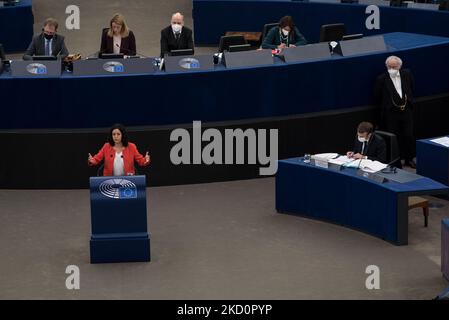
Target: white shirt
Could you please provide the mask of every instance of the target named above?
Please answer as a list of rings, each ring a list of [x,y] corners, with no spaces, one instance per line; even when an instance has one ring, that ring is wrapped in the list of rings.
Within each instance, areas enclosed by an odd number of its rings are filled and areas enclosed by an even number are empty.
[[[121,36],[118,36],[114,35],[113,38],[113,53],[118,54],[120,53],[121,40],[122,40]]]
[[[114,157],[113,174],[115,176],[123,176],[125,172],[124,171],[124,163],[122,155],[122,152],[116,152],[115,159]]]
[[[400,74],[399,72],[397,76],[391,76],[390,74],[390,77],[398,94],[399,94],[400,98],[402,98],[402,94],[401,79]]]

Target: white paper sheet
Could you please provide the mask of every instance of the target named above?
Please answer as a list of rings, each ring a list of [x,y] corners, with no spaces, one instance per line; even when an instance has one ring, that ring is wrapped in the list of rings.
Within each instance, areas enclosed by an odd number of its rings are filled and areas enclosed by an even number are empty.
[[[344,155],[345,156],[340,156],[334,159],[330,159],[329,162],[330,163],[340,165],[346,165],[351,162],[355,161],[355,160]]]
[[[442,145],[446,147],[449,147],[449,137],[440,137],[442,138],[438,138],[431,140],[429,141],[431,141],[438,144]]]
[[[362,160],[357,160],[347,164],[348,167],[356,168],[360,168],[364,171],[372,173],[377,172],[386,168],[387,164],[382,163],[378,161],[373,161],[368,159],[364,159]]]
[[[312,155],[312,159],[316,159],[325,161],[329,161],[331,159],[336,158],[338,157],[338,153],[320,153],[322,154],[318,154]]]

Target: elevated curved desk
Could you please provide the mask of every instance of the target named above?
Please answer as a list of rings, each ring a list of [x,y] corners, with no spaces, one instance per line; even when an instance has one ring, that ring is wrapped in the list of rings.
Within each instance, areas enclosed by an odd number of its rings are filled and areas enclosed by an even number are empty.
[[[372,104],[372,90],[376,77],[385,71],[384,62],[388,55],[397,54],[403,58],[405,67],[411,68],[416,80],[416,97],[432,96],[449,92],[449,66],[446,61],[449,54],[449,38],[405,33],[393,33],[384,35],[388,50],[384,52],[344,57],[335,55],[328,59],[295,63],[278,63],[268,66],[230,69],[220,68],[210,71],[112,76],[90,76],[78,77],[66,73],[56,78],[14,78],[5,73],[0,76],[0,84],[3,93],[2,102],[6,107],[0,120],[0,129],[61,128],[86,128],[109,127],[111,123],[122,122],[129,126],[186,124],[198,119],[207,122],[285,116],[366,106]],[[428,81],[429,70],[439,70],[432,74],[432,81]]]
[[[32,8],[32,0],[19,0],[21,1],[14,6],[0,7],[0,43],[2,43],[6,52],[14,52],[25,51],[32,39],[33,33],[34,18]]]
[[[327,221],[364,232],[398,245],[408,245],[408,196],[422,195],[445,194],[449,193],[449,187],[425,177],[421,177],[417,180],[401,183],[391,180],[385,183],[379,183],[364,177],[357,175],[357,170],[349,168],[339,171],[317,167],[313,165],[304,163],[300,157],[280,161],[276,178],[276,208],[278,212],[299,215],[309,218]]]

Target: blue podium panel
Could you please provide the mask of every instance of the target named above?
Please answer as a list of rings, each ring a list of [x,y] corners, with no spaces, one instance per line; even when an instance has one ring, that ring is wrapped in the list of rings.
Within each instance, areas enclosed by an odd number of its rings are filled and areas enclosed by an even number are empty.
[[[276,177],[276,208],[278,212],[294,214],[335,223],[367,233],[398,245],[406,245],[408,241],[408,197],[414,195],[436,194],[448,192],[449,188],[430,179],[418,176],[416,180],[404,183],[396,182],[392,179],[384,183],[380,183],[357,174],[357,170],[348,168],[341,171],[321,168],[303,162],[301,158],[295,158],[280,161]]]
[[[432,142],[433,138],[430,139],[424,139],[416,141],[416,157],[417,167],[416,169],[418,174],[425,176],[449,186],[449,148],[439,144]]]
[[[32,7],[32,0],[21,0],[15,6],[0,6],[0,43],[2,43],[6,52],[16,52],[25,51],[32,39],[33,33],[34,17]]]
[[[91,253],[91,263],[124,262],[150,261],[150,241],[147,230],[146,180],[144,176],[125,176],[121,177],[90,177],[91,215],[92,234],[90,243]]]

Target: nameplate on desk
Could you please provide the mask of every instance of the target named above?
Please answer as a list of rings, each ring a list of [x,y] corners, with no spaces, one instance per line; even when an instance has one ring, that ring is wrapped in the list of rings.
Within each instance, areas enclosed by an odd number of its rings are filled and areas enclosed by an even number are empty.
[[[309,2],[314,3],[340,3],[340,0],[309,0]]]
[[[271,65],[274,64],[272,53],[271,49],[265,49],[263,50],[257,50],[237,52],[226,52],[223,54],[223,58],[226,68],[252,67],[255,66]]]
[[[329,162],[326,160],[312,159],[311,163],[315,165],[317,167],[324,168],[328,169],[329,167]]]
[[[213,56],[211,55],[195,55],[191,56],[168,56],[164,58],[165,72],[182,72],[203,71],[212,70],[214,69]]]
[[[19,60],[11,62],[11,71],[12,77],[27,77],[31,78],[38,77],[58,77],[61,75],[62,63],[60,60],[52,61],[22,61]]]
[[[438,3],[407,3],[407,8],[419,9],[426,10],[433,10],[438,11],[439,9],[440,4]]]
[[[374,181],[378,183],[384,183],[388,181],[386,178],[378,174],[374,173],[367,172],[360,169],[357,171],[357,175],[368,179]]]
[[[348,56],[378,52],[383,52],[387,51],[387,49],[383,35],[377,36],[372,36],[364,38],[344,41],[340,41],[338,46],[336,47],[334,51],[345,57]]]
[[[287,48],[283,50],[284,59],[286,63],[297,62],[310,60],[327,59],[331,58],[331,55],[328,43],[322,43],[312,44],[304,46],[300,46],[292,48]]]
[[[358,3],[362,5],[367,5],[386,6],[390,6],[390,1],[386,0],[359,0]]]
[[[77,76],[112,75],[146,74],[151,74],[155,72],[154,59],[152,58],[138,58],[134,59],[98,59],[78,60],[73,63],[73,74]]]

